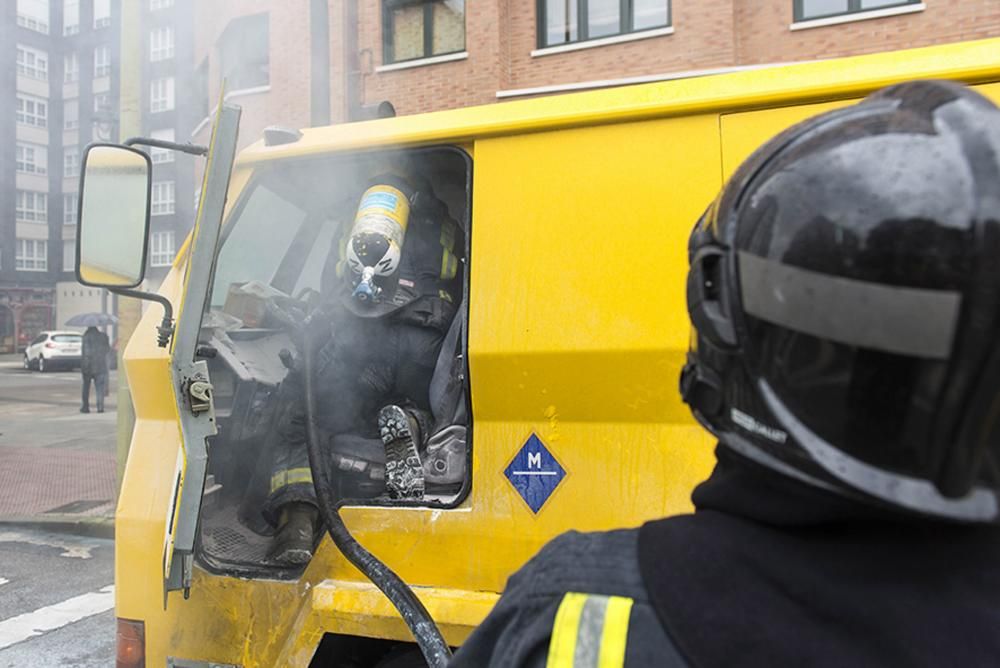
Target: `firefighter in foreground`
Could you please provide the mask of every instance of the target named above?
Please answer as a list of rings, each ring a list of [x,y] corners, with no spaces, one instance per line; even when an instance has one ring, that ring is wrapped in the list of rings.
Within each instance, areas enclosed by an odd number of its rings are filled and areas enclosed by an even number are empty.
[[[336,235],[323,275],[324,302],[300,331],[300,343],[318,351],[315,370],[318,426],[329,440],[332,465],[354,484],[342,494],[374,496],[385,491],[391,498],[421,499],[425,491],[420,451],[430,431],[429,386],[443,341],[461,298],[462,280],[459,267],[464,246],[458,226],[426,182],[418,190],[408,178],[387,174],[377,177],[361,198],[355,219],[346,234]],[[278,528],[270,558],[286,564],[304,564],[311,559],[319,518],[305,444],[306,432],[301,358],[283,357],[290,371],[279,392],[278,424],[269,478],[270,492],[263,508],[265,517]]]
[[[696,335],[680,382],[683,395],[698,420],[718,437],[717,469],[693,494],[696,513],[602,534],[567,534],[553,541],[511,579],[498,605],[456,655],[453,666],[975,666],[996,665],[1000,651],[1000,275],[1000,110],[964,87],[942,82],[915,82],[884,89],[856,105],[800,123],[764,145],[734,175],[690,235],[688,305]]]

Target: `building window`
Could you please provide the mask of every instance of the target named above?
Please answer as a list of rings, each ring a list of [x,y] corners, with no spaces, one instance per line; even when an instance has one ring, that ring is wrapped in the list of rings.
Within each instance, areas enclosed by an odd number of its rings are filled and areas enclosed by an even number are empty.
[[[267,14],[257,14],[237,18],[230,22],[219,39],[220,70],[229,90],[242,90],[269,85],[269,30]]]
[[[80,17],[79,4],[79,0],[64,0],[63,19],[64,24],[63,31],[63,35],[73,35],[79,33],[79,23]]]
[[[109,93],[98,93],[93,96],[94,106],[94,113],[98,115],[107,114],[111,112],[111,99]]]
[[[794,18],[796,22],[837,16],[913,4],[918,4],[923,0],[794,0]]]
[[[79,148],[76,146],[69,146],[64,149],[64,177],[71,178],[79,176],[80,161]]]
[[[174,95],[174,78],[171,77],[153,79],[150,83],[150,109],[152,113],[172,110],[175,104]]]
[[[150,155],[152,163],[156,164],[169,163],[174,161],[174,151],[160,148],[150,147]],[[175,132],[173,128],[152,131],[151,138],[163,141],[175,142]]]
[[[43,175],[47,173],[47,164],[46,160],[47,156],[45,147],[18,143],[16,146],[16,169],[18,172]]]
[[[95,0],[93,5],[94,11],[93,17],[94,23],[94,28],[98,29],[110,26],[111,22],[111,11],[110,0]]]
[[[45,81],[48,79],[48,57],[46,52],[17,44],[16,62],[17,74]]]
[[[64,101],[64,130],[75,130],[79,128],[79,103],[77,99],[73,99]]]
[[[64,239],[62,243],[63,255],[63,266],[62,268],[64,272],[74,272],[76,263],[76,243],[75,239]]]
[[[151,215],[167,215],[175,213],[175,185],[173,181],[161,181],[152,183]]]
[[[64,83],[73,83],[79,81],[79,60],[77,52],[72,52],[64,56]]]
[[[150,0],[150,10],[155,11],[165,9],[173,6],[173,0]]]
[[[150,33],[150,61],[155,62],[170,59],[174,57],[174,33],[172,28],[168,27],[161,27],[152,30]]]
[[[174,230],[154,232],[150,238],[150,266],[155,267],[171,266],[176,254],[174,240]]]
[[[539,0],[538,8],[539,20],[539,44],[541,48],[668,27],[671,23],[670,0]]]
[[[30,271],[47,271],[47,241],[41,240],[35,240],[17,239],[16,244],[16,248],[15,265],[17,270]]]
[[[79,203],[78,193],[69,193],[63,195],[63,212],[64,216],[63,225],[75,225],[77,222],[77,215]]]
[[[16,103],[16,121],[21,124],[39,127],[43,128],[47,127],[47,103],[44,99],[18,93]]]
[[[19,26],[45,34],[49,33],[49,4],[48,0],[17,0],[16,5],[16,19]]]
[[[455,53],[465,51],[465,0],[384,0],[383,15],[383,56],[386,64]]]
[[[94,78],[100,78],[109,76],[111,67],[110,50],[109,46],[103,45],[94,49]]]
[[[16,190],[16,197],[15,216],[18,221],[35,222],[47,223],[47,204],[46,193],[34,191],[20,190]]]

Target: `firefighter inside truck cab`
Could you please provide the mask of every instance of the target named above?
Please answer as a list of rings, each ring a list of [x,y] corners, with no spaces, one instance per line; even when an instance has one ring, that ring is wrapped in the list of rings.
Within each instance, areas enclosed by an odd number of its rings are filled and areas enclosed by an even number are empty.
[[[429,485],[451,482],[455,475],[442,479],[440,462],[425,456],[428,448],[439,449],[443,440],[454,441],[451,425],[436,425],[431,408],[431,383],[443,344],[462,300],[464,249],[463,232],[425,179],[388,172],[376,175],[349,210],[357,215],[345,220],[334,240],[323,270],[318,306],[306,317],[293,306],[282,308],[279,300],[272,303],[272,315],[297,324],[296,351],[282,351],[282,361],[289,370],[278,391],[274,425],[269,451],[259,464],[268,468],[262,478],[269,483],[262,515],[277,530],[269,559],[290,565],[302,565],[311,559],[319,528],[319,514],[307,452],[303,346],[311,346],[315,361],[312,373],[318,427],[331,471],[337,471],[340,498],[387,496],[391,499],[423,500]]]

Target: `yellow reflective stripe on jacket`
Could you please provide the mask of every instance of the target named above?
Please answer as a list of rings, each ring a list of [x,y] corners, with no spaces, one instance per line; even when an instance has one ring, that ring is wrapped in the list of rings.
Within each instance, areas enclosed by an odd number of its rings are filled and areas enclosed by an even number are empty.
[[[441,225],[440,242],[441,246],[446,250],[453,252],[456,240],[456,226],[448,220]]]
[[[296,468],[277,472],[271,479],[270,490],[272,493],[282,488],[290,485],[303,483],[312,484],[313,480],[310,468]]]
[[[572,592],[565,595],[556,614],[547,661],[547,668],[622,668],[624,664],[629,621],[633,600],[625,597],[593,595]]]
[[[350,230],[346,230],[341,236],[338,245],[338,261],[335,267],[335,276],[342,279],[345,274],[347,263],[347,247],[350,237]]]
[[[439,277],[444,280],[450,280],[456,276],[458,267],[458,259],[454,252],[456,240],[456,227],[454,223],[447,221],[441,225],[440,242],[442,249],[442,262]]]
[[[450,251],[446,249],[442,249],[442,261],[440,273],[440,278],[444,280],[449,280],[455,277],[457,273],[458,263],[458,258]]]

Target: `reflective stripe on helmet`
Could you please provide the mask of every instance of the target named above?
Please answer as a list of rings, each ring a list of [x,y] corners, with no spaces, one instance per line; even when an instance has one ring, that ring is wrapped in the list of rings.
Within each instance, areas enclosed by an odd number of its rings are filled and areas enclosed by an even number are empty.
[[[869,282],[816,272],[788,265],[743,251],[738,251],[741,296],[744,312],[768,322],[816,337],[847,345],[930,359],[946,359],[950,356],[961,305],[961,295],[955,291],[921,289]]]
[[[547,663],[547,668],[621,668],[624,664],[629,622],[633,601],[630,597],[607,596],[570,592],[565,595],[557,612],[553,627]]]

